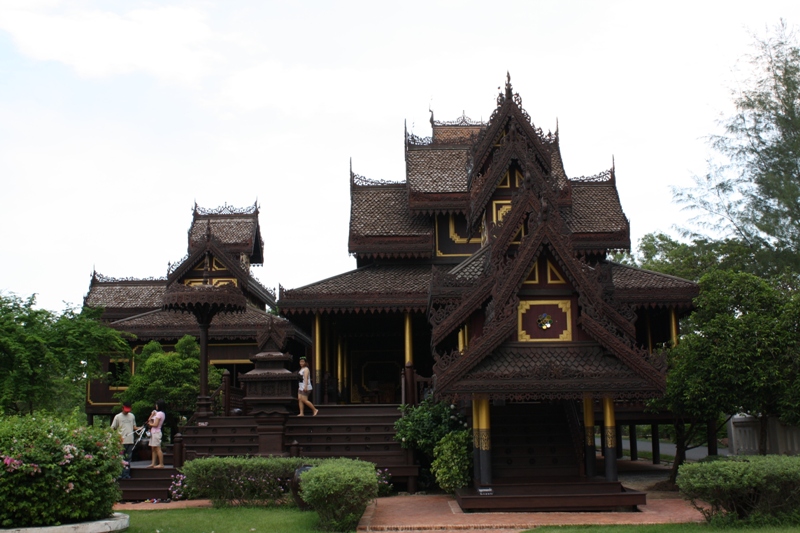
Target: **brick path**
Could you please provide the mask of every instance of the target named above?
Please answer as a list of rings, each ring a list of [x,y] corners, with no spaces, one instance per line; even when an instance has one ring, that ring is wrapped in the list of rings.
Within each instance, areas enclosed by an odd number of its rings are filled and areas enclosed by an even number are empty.
[[[358,531],[369,532],[385,531],[418,533],[425,531],[471,533],[485,532],[498,533],[516,532],[544,525],[574,525],[645,524],[702,522],[704,517],[687,502],[676,498],[651,499],[648,494],[648,504],[639,507],[640,512],[597,512],[477,513],[463,513],[451,495],[410,495],[379,498],[368,507],[358,527]]]

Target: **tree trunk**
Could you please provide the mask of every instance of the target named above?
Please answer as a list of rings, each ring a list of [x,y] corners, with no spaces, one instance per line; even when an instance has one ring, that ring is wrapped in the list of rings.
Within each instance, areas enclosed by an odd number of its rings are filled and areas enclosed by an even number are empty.
[[[759,455],[766,455],[767,453],[768,424],[768,414],[761,414],[759,417],[760,426],[759,445]]]
[[[683,421],[679,421],[674,424],[676,439],[676,453],[669,479],[670,483],[675,485],[678,473],[678,469],[685,461],[687,445],[687,437],[685,429],[685,425]]]

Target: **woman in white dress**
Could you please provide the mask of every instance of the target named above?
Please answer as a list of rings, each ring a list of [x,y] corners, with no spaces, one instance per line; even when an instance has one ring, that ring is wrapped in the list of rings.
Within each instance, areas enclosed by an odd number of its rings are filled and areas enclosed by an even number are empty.
[[[301,357],[300,362],[298,396],[299,412],[299,416],[304,416],[304,409],[307,405],[313,412],[313,416],[317,415],[318,411],[308,399],[309,394],[312,389],[310,374],[310,370],[307,365],[306,357]]]

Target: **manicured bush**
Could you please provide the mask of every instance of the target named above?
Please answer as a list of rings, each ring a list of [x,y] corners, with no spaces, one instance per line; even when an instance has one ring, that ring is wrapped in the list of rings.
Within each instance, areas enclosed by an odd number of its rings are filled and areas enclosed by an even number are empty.
[[[121,495],[115,479],[122,473],[121,445],[119,435],[107,426],[82,427],[76,412],[66,420],[39,414],[33,416],[1,418],[0,424],[0,528],[18,528],[56,525],[97,520],[110,517],[113,507]]]
[[[734,522],[744,522],[754,524],[777,524],[800,523],[800,457],[778,456],[739,456],[721,460],[681,465],[676,483],[684,496],[691,501],[693,506],[700,510],[709,522],[724,525]]]
[[[301,475],[302,498],[316,511],[320,519],[319,528],[328,531],[350,531],[355,529],[369,502],[377,496],[378,486],[374,463],[342,458],[325,460]]]
[[[467,486],[471,482],[472,474],[472,436],[469,430],[465,429],[448,433],[439,441],[434,450],[434,459],[431,466],[432,471],[440,488],[452,494],[456,489]]]
[[[296,469],[306,464],[315,465],[319,463],[319,459],[277,457],[212,457],[193,460],[186,463],[182,469],[182,474],[186,477],[183,481],[183,491],[189,498],[209,498],[215,506],[250,506],[279,505],[291,503],[291,482]]]

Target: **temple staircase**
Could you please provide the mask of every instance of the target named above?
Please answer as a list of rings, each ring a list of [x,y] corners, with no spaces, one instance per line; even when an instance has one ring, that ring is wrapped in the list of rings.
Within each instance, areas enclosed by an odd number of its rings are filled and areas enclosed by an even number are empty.
[[[296,455],[313,458],[334,457],[344,457],[372,462],[382,469],[388,469],[394,481],[414,484],[418,475],[418,466],[414,464],[411,451],[402,448],[395,438],[394,424],[400,417],[399,404],[367,404],[365,405],[321,405],[318,416],[290,417],[286,426],[286,448],[295,451]]]

